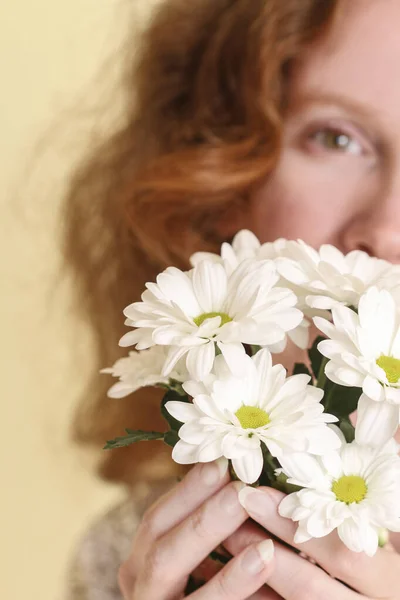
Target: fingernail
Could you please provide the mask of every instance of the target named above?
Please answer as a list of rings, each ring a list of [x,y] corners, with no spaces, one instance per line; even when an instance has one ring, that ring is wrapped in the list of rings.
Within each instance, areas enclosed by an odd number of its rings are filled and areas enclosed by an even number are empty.
[[[269,503],[269,499],[266,493],[261,492],[251,487],[247,486],[239,491],[239,501],[245,510],[251,513],[262,516],[267,512],[270,506]]]
[[[218,481],[222,480],[226,473],[228,469],[228,460],[222,457],[210,463],[206,463],[202,466],[200,476],[204,484],[208,486],[212,486],[218,483]]]
[[[262,571],[268,563],[270,563],[274,556],[274,545],[272,540],[264,540],[264,541],[250,548],[245,554],[242,561],[242,566],[245,571],[251,574],[255,574]]]
[[[224,491],[221,496],[221,506],[224,512],[232,516],[237,514],[238,512],[242,510],[241,504],[239,501],[239,497],[240,491],[245,485],[242,481],[237,481],[234,483],[228,485]]]

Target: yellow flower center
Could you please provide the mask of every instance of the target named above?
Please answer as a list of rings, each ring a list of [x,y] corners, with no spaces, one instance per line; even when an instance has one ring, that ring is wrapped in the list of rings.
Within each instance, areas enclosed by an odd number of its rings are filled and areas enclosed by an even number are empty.
[[[217,317],[221,317],[221,322],[220,326],[222,326],[227,323],[232,321],[232,318],[228,317],[230,316],[225,313],[219,312],[211,312],[209,313],[205,313],[193,319],[194,322],[199,328],[205,320]]]
[[[268,425],[270,421],[269,415],[263,410],[257,407],[249,406],[242,406],[235,414],[239,421],[241,425],[244,429],[256,429]]]
[[[400,360],[396,358],[382,355],[377,359],[376,364],[385,371],[388,381],[393,384],[398,382],[400,378]]]
[[[348,504],[361,502],[366,496],[368,489],[366,484],[363,478],[358,476],[344,476],[333,483],[332,490],[336,496],[337,500]]]

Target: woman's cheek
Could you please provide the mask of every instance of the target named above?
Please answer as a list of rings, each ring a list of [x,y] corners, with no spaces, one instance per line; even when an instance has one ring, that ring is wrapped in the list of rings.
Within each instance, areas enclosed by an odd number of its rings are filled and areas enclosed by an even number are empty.
[[[360,189],[363,185],[362,177],[338,159],[329,161],[308,157],[304,158],[297,152],[287,152],[272,177],[254,196],[252,206],[253,229],[262,241],[269,241],[281,237],[292,239],[300,238],[316,248],[324,243],[334,243],[346,222],[350,221],[359,208],[360,196]]]

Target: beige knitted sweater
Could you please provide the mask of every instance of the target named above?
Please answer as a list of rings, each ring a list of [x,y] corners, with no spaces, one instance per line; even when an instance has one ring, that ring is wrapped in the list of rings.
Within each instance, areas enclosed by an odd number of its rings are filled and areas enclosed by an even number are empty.
[[[176,482],[176,479],[166,481],[150,487],[145,484],[138,485],[132,494],[92,524],[82,538],[76,550],[69,563],[66,586],[67,590],[64,600],[122,600],[122,596],[119,590],[117,578],[119,566],[128,556],[134,535],[145,509]]]

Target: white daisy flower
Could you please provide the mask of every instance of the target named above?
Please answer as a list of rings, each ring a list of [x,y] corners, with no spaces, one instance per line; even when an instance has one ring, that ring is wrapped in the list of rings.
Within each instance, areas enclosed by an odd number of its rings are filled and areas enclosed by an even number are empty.
[[[337,306],[332,309],[333,323],[318,317],[314,319],[315,325],[330,339],[320,342],[317,349],[329,360],[325,368],[325,373],[330,380],[340,385],[362,388],[363,393],[358,403],[357,441],[377,445],[382,444],[394,435],[399,423],[400,391],[400,317],[394,298],[388,291],[371,288],[361,297],[357,313],[345,306]]]
[[[161,384],[167,385],[173,380],[182,382],[188,379],[189,375],[183,361],[179,361],[172,372],[167,376],[162,376],[162,371],[167,355],[167,347],[156,346],[146,350],[129,352],[129,356],[118,359],[111,368],[102,369],[100,373],[110,374],[114,377],[118,377],[119,381],[112,386],[108,391],[107,395],[111,398],[123,398],[143,387],[152,387]]]
[[[283,472],[288,476],[288,482],[304,488],[285,497],[279,507],[279,514],[299,523],[294,539],[295,543],[305,542],[312,538],[324,537],[336,529],[340,538],[349,549],[355,552],[363,552],[372,557],[377,550],[381,528],[400,532],[400,459],[397,454],[397,444],[391,443],[380,449],[359,445],[355,442],[347,445],[343,439],[341,449],[321,457],[317,457],[301,453],[294,453],[279,457]]]
[[[201,380],[212,370],[217,346],[233,372],[239,372],[245,355],[244,344],[272,347],[284,343],[287,332],[298,326],[304,316],[295,306],[297,300],[295,294],[288,289],[275,287],[279,277],[272,261],[255,262],[251,260],[242,262],[230,276],[222,265],[205,260],[188,272],[183,272],[176,268],[169,268],[157,277],[157,283],[148,283],[141,302],[134,303],[126,308],[124,312],[129,324],[138,329],[128,333],[120,340],[120,345],[125,346],[136,344],[136,349],[144,349],[157,344],[171,347],[162,372],[167,376],[178,360],[187,355],[186,364],[192,378]]]
[[[357,307],[361,296],[369,287],[382,283],[386,287],[400,284],[400,268],[384,260],[371,257],[366,253],[356,250],[345,255],[332,245],[322,245],[318,251],[299,240],[288,242],[284,256],[276,260],[278,271],[283,278],[295,285],[301,290],[307,305],[312,309],[329,310],[335,305],[340,304]]]
[[[191,265],[196,266],[204,260],[210,260],[213,262],[224,264],[227,272],[231,273],[238,267],[241,262],[250,258],[256,260],[274,259],[283,254],[287,241],[281,238],[274,242],[261,244],[257,237],[250,230],[241,230],[235,235],[231,244],[224,242],[221,247],[221,255],[208,252],[196,252],[190,259]]]
[[[270,352],[265,348],[251,358],[246,355],[243,360],[245,369],[242,377],[236,377],[230,374],[221,356],[216,358],[214,374],[202,383],[188,382],[183,384],[185,391],[193,397],[193,404],[176,401],[166,402],[166,408],[172,416],[184,424],[179,431],[180,440],[174,448],[172,456],[176,462],[183,464],[212,461],[223,456],[231,460],[237,476],[246,483],[253,483],[259,478],[263,465],[262,443],[266,446],[273,456],[280,456],[283,451],[300,451],[323,454],[340,446],[340,438],[325,423],[337,421],[336,417],[323,412],[321,401],[323,394],[322,390],[308,384],[311,378],[306,375],[297,375],[286,378],[286,371],[282,365],[273,366]]]
[[[233,239],[232,244],[226,243],[222,243],[220,255],[208,252],[198,252],[191,256],[190,262],[194,266],[196,266],[206,259],[216,263],[223,264],[228,273],[232,273],[244,260],[252,259],[257,261],[270,260],[274,260],[279,257],[286,256],[290,257],[290,243],[285,238],[280,238],[274,242],[270,242],[261,244],[257,237],[249,230],[242,230],[237,233]],[[310,323],[304,317],[299,326],[288,332],[288,336],[293,342],[297,346],[302,349],[307,349],[309,341],[309,331]],[[293,291],[298,296],[297,291],[292,285],[283,280],[279,280],[277,285],[283,287],[287,287]],[[303,311],[306,306],[305,302],[298,301],[297,308]],[[280,352],[284,350],[285,344],[276,347],[276,351]]]

